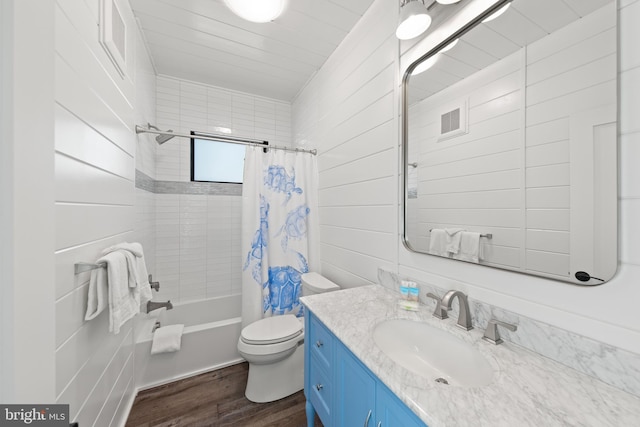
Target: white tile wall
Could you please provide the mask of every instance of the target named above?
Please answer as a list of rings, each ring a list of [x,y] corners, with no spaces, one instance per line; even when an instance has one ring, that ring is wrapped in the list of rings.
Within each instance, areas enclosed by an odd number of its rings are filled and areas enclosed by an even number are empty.
[[[160,75],[157,79],[157,126],[164,130],[170,129],[187,134],[193,131],[220,133],[216,128],[221,127],[231,129],[230,135],[234,136],[268,140],[271,144],[291,146],[291,105],[285,102],[221,88],[176,79]],[[190,145],[189,140],[175,138],[157,148],[156,179],[171,181],[190,181]]]
[[[381,85],[365,86],[372,77],[384,72],[389,66],[400,69],[394,61],[401,47],[393,37],[398,8],[396,3],[377,0],[293,103],[294,131],[296,145],[313,146],[319,148],[322,261],[322,272],[345,287],[376,282],[376,265],[445,288],[458,288],[476,299],[627,350],[640,355],[640,325],[635,319],[640,293],[637,278],[640,273],[639,180],[636,161],[640,139],[640,122],[635,119],[640,113],[640,58],[637,47],[640,0],[626,0],[619,3],[620,19],[621,108],[620,115],[621,147],[620,232],[621,263],[617,276],[607,284],[592,288],[579,287],[559,282],[409,252],[402,246],[399,232],[401,228],[395,218],[382,230],[366,224],[353,226],[350,215],[332,215],[335,210],[356,214],[356,209],[366,208],[367,217],[382,217],[384,209],[389,208],[396,212],[401,199],[399,175],[361,178],[359,167],[374,147],[377,152],[388,152],[388,163],[398,166],[399,128],[397,122],[397,107],[400,97],[398,75],[395,88],[390,90]],[[341,165],[352,165],[352,170],[341,185],[324,186],[332,169]],[[360,242],[375,239],[375,248],[363,248]],[[346,111],[338,107],[347,101],[358,108]],[[350,239],[339,239],[348,232]],[[362,135],[371,136],[358,143]],[[383,133],[386,126],[390,126],[389,133]],[[473,0],[474,5],[484,0]],[[366,117],[359,119],[364,110]]]
[[[153,296],[157,299],[181,302],[240,293],[242,260],[240,250],[241,216],[241,196],[165,194],[155,194],[155,223],[156,277],[161,283],[161,291]],[[291,105],[285,102],[269,99],[234,91],[161,76],[157,78],[157,127],[187,133],[194,131],[217,133],[215,127],[226,127],[232,129],[232,135],[267,140],[272,144],[291,146]],[[156,149],[156,180],[189,182],[190,178],[190,140],[175,138]]]
[[[242,260],[240,250],[241,214],[241,196],[157,194],[155,211],[156,243],[156,277],[161,283],[161,291],[153,296],[161,300],[171,299],[174,303],[240,293]]]

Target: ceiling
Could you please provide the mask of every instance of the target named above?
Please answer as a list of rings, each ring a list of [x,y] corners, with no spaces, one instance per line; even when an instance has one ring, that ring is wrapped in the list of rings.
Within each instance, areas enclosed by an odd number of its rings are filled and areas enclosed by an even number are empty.
[[[323,64],[369,7],[374,0],[290,0],[283,14],[273,22],[260,24],[246,21],[232,13],[221,0],[129,0],[135,15],[139,20],[158,74],[170,76],[282,100],[291,101],[313,75]]]
[[[410,77],[411,88],[408,101],[410,105],[428,97],[463,79],[526,46],[614,1],[615,0],[514,0],[511,6],[504,14],[493,21],[478,25],[462,37],[455,47],[440,56],[435,65],[427,71]]]

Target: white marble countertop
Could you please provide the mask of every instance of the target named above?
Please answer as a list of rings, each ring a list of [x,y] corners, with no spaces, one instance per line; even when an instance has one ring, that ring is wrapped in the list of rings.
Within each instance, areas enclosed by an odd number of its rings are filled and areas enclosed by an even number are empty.
[[[453,426],[490,426],[494,427],[529,426],[616,426],[640,426],[640,398],[622,391],[540,355],[508,342],[496,346],[481,340],[483,331],[476,329],[468,331],[455,327],[456,319],[439,320],[432,316],[432,309],[422,305],[417,312],[404,311],[397,305],[399,294],[378,285],[373,285],[305,297],[300,300],[385,384],[430,427]],[[489,385],[476,388],[449,386],[416,375],[397,364],[383,353],[373,341],[373,330],[378,323],[389,319],[407,319],[425,322],[434,327],[445,330],[473,346],[484,355],[494,369],[494,375]]]

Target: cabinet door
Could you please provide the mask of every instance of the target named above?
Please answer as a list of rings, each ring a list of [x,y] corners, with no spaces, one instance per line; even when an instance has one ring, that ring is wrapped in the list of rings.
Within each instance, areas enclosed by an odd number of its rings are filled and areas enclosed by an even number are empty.
[[[375,408],[376,380],[356,358],[340,343],[336,350],[336,368],[335,372],[336,408],[335,415],[336,427],[375,427]]]
[[[376,422],[375,427],[425,427],[425,424],[394,394],[382,383],[378,381],[376,393]]]

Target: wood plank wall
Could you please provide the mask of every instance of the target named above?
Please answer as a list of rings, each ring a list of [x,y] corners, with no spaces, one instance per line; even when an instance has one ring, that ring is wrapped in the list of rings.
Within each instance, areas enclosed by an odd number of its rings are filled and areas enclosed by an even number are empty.
[[[133,393],[133,332],[129,321],[117,336],[108,332],[108,315],[106,311],[91,321],[84,321],[89,274],[73,275],[73,264],[77,262],[94,262],[103,249],[113,244],[134,239],[135,216],[135,174],[136,136],[133,130],[137,110],[154,111],[153,98],[136,97],[136,87],[154,87],[154,75],[127,1],[115,0],[125,19],[127,62],[126,75],[121,78],[99,41],[99,0],[57,0],[55,16],[55,168],[56,232],[56,393],[58,402],[70,404],[71,418],[84,426],[93,425],[106,426],[119,423]],[[136,80],[137,66],[146,69]]]

